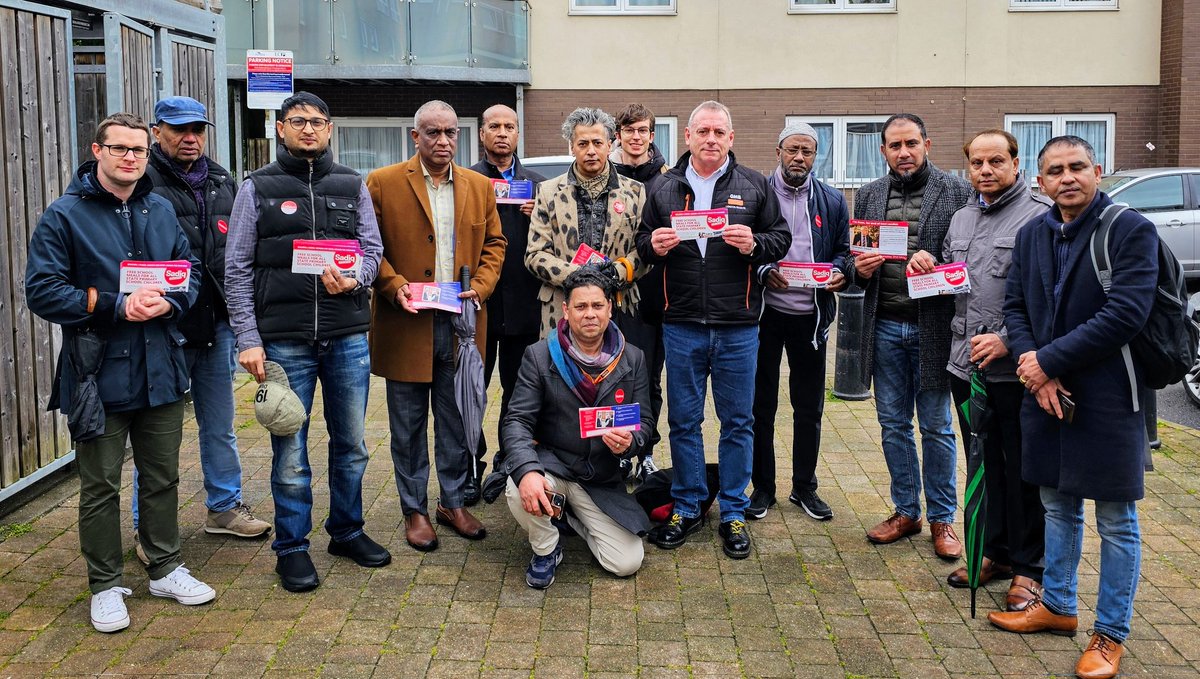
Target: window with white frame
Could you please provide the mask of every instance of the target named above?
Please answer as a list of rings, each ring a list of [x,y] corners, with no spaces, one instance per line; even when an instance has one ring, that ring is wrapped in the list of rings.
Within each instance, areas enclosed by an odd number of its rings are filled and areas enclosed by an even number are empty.
[[[789,13],[824,12],[895,12],[897,0],[789,0]]]
[[[880,150],[882,130],[888,116],[787,116],[784,125],[801,122],[811,125],[818,134],[817,156],[811,173],[821,180],[840,187],[859,186],[884,175],[887,170],[886,162]]]
[[[667,117],[655,116],[655,143],[668,165],[673,165],[678,156],[677,141],[677,132],[678,120],[675,116]]]
[[[1118,0],[1009,0],[1009,11],[1067,10],[1113,10],[1118,9]]]
[[[676,0],[569,0],[569,14],[587,14],[604,15],[627,14],[656,15],[676,15]]]
[[[1015,114],[1005,116],[1005,128],[1017,138],[1022,171],[1028,180],[1034,182],[1037,175],[1037,155],[1046,142],[1053,137],[1064,135],[1078,136],[1089,142],[1095,150],[1097,163],[1107,171],[1116,167],[1113,152],[1115,141],[1115,116],[1111,114]]]
[[[414,118],[335,118],[331,145],[335,161],[353,168],[365,177],[372,170],[408,160],[417,152],[411,134]],[[456,164],[466,167],[478,162],[478,123],[476,119],[459,118],[459,128],[455,160]]]

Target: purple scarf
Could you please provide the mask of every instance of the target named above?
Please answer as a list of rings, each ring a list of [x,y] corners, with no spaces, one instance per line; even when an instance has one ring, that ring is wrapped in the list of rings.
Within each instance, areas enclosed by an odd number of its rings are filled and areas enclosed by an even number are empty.
[[[577,349],[571,336],[566,318],[559,320],[556,332],[549,336],[549,346],[552,359],[571,391],[587,406],[595,405],[599,384],[609,376],[622,358],[625,345],[625,338],[614,323],[610,323],[605,333],[599,354],[594,357],[587,357]]]

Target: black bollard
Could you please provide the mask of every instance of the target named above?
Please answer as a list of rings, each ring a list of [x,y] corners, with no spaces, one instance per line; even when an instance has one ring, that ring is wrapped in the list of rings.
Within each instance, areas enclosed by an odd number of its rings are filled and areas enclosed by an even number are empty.
[[[840,399],[849,401],[866,400],[871,396],[864,370],[861,348],[865,294],[863,289],[857,286],[852,286],[838,294],[837,342],[835,361],[835,370],[833,395]]]

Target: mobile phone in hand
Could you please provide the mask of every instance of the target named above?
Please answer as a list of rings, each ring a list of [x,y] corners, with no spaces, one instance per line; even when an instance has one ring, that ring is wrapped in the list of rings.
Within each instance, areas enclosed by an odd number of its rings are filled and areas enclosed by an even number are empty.
[[[561,518],[566,502],[566,498],[564,494],[549,490],[544,491],[551,505],[550,517],[554,519]]]
[[[1058,392],[1057,396],[1062,414],[1062,419],[1065,423],[1070,424],[1072,423],[1075,412],[1076,403],[1062,392]]]

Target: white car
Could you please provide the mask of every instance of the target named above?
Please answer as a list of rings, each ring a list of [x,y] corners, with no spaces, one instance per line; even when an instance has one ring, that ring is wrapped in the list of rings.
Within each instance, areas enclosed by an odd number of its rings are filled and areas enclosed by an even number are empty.
[[[570,155],[561,155],[557,156],[545,156],[526,158],[521,158],[521,164],[526,168],[534,171],[549,179],[557,177],[565,173],[570,166],[574,162],[574,157]]]
[[[1200,235],[1196,232],[1200,221],[1200,168],[1150,168],[1118,171],[1101,179],[1100,189],[1109,195],[1114,202],[1128,204],[1155,224],[1160,238],[1180,261],[1188,279],[1200,278]]]

